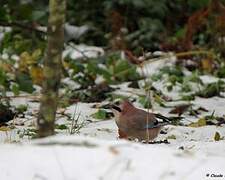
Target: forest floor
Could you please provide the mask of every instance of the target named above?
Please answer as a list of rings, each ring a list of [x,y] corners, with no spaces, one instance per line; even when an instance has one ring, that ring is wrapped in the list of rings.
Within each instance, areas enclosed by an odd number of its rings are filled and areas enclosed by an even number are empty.
[[[106,100],[100,103],[91,103],[79,102],[68,107],[58,109],[56,124],[56,136],[40,140],[31,140],[36,134],[35,125],[39,104],[36,97],[40,95],[20,94],[20,97],[12,99],[11,104],[16,106],[26,104],[28,107],[26,112],[24,112],[24,116],[18,117],[11,121],[9,127],[1,127],[0,136],[0,142],[2,142],[0,150],[0,179],[6,179],[10,180],[43,179],[53,180],[60,179],[94,179],[103,180],[108,179],[112,180],[125,179],[178,179],[214,179],[214,175],[219,177],[215,179],[223,179],[225,178],[225,159],[224,155],[225,149],[225,126],[224,122],[225,93],[221,92],[219,96],[214,96],[206,98],[197,96],[193,100],[185,101],[180,99],[180,94],[181,88],[178,86],[174,86],[171,92],[165,86],[166,76],[164,79],[152,82],[152,86],[165,95],[173,99],[172,101],[158,103],[157,101],[153,101],[151,111],[163,114],[165,116],[174,116],[174,110],[176,115],[180,113],[183,118],[178,124],[165,126],[155,141],[166,140],[170,143],[154,144],[144,144],[140,142],[131,142],[118,139],[118,134],[116,125],[113,116],[97,119],[96,115],[102,107],[110,102]],[[141,94],[147,96],[143,90],[136,88],[128,87],[129,83],[123,83],[121,84],[112,86],[117,88],[114,93],[118,95],[131,97],[133,98]],[[174,67],[173,60],[169,61],[157,61],[147,65],[141,72],[150,75],[166,65]],[[225,80],[211,75],[200,75],[199,77],[205,85]],[[137,107],[142,108],[142,104],[137,101],[133,104]],[[110,114],[110,110],[106,108],[104,112]],[[185,111],[180,107],[187,107]],[[187,77],[189,72],[185,72]]]

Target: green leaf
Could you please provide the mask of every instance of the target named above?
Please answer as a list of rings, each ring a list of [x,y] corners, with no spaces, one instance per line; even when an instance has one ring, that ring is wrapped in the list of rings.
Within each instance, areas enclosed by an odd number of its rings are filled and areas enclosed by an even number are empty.
[[[173,89],[173,85],[169,84],[171,85],[169,85],[166,87],[168,92],[171,92]]]
[[[181,92],[190,92],[192,89],[189,83],[186,82],[182,84],[181,88]]]
[[[112,76],[109,71],[108,69],[100,68],[99,67],[99,72],[98,70],[99,74],[101,74],[103,76],[106,81],[110,83],[111,82],[111,78]]]
[[[69,128],[64,124],[59,124],[61,125],[57,124],[55,126],[56,129],[65,130]]]
[[[176,66],[172,67],[168,66],[166,66],[162,68],[161,67],[160,72],[162,72],[164,74],[168,74],[170,76],[175,75],[173,76],[179,77],[183,77],[184,75],[180,66]]]
[[[209,4],[210,0],[197,0],[199,1],[193,0],[189,0],[187,1],[189,6],[195,10],[200,9],[207,6]]]
[[[21,104],[21,106],[20,104],[17,108],[16,106],[16,112],[19,114],[21,114],[25,112],[26,110],[27,112],[28,106],[26,105]]]
[[[17,81],[19,85],[20,90],[23,91],[30,93],[32,93],[34,90],[32,81],[31,77],[27,74],[23,73],[18,73],[17,76]]]
[[[220,78],[225,78],[225,66],[221,66],[221,68],[220,66],[216,73],[216,75]]]
[[[11,89],[14,94],[15,95],[19,95],[20,91],[19,92],[20,89],[18,84],[14,83],[13,83],[11,87]]]
[[[16,17],[17,15],[16,19],[17,18],[20,19],[18,18],[29,20],[31,19],[32,11],[33,7],[32,9],[32,5],[27,3],[28,4],[20,4],[18,7],[17,5]]]
[[[42,19],[40,18],[44,18],[47,14],[46,11],[40,10],[34,10],[32,13],[32,20],[36,21]]]
[[[175,35],[175,38],[180,39],[180,38],[184,38],[186,31],[186,27],[182,28],[178,29],[179,30],[175,33],[174,37]]]
[[[114,101],[115,100],[119,100],[117,99],[121,100],[124,100],[130,98],[127,96],[113,93],[109,93],[110,95],[110,100]]]
[[[160,106],[165,107],[164,101],[165,102],[159,95],[155,94],[154,93],[154,98],[155,102],[159,104]]]
[[[139,99],[139,103],[142,104],[143,107],[146,108],[151,108],[152,106],[151,101],[145,96],[140,96]]]
[[[136,66],[129,64],[128,61],[120,59],[117,59],[114,65],[113,64],[109,66],[113,69],[111,69],[112,76],[116,77],[116,80],[119,81],[127,81],[137,79],[139,75],[138,74],[136,71]]]
[[[90,116],[96,119],[107,119],[107,111],[103,110],[104,109],[100,109],[95,113]]]
[[[185,101],[190,101],[195,100],[195,96],[193,95],[185,95],[180,98]]]
[[[220,92],[224,90],[224,82],[222,81],[217,81],[219,82],[207,84],[202,90],[196,93],[198,96],[206,98],[210,98],[211,97],[220,95]]]
[[[8,84],[7,80],[8,78],[5,72],[1,67],[0,69],[0,85],[5,86],[3,87],[8,88]]]
[[[156,73],[152,75],[151,76],[152,81],[157,81],[162,79],[162,73]]]

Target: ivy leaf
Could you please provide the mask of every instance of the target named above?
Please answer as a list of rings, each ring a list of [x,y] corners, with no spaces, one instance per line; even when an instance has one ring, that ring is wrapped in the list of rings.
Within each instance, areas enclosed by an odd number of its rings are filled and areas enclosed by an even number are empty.
[[[19,89],[22,91],[29,92],[27,93],[32,93],[34,90],[32,80],[28,74],[22,73],[18,73],[17,76],[17,81],[19,85]]]
[[[90,116],[96,119],[107,119],[108,118],[107,115],[107,111],[103,110],[104,109],[100,109],[95,113]]]
[[[58,125],[60,124],[56,124],[55,127],[56,129],[65,130],[69,128],[64,124]]]
[[[14,94],[15,95],[19,95],[20,91],[19,93],[20,88],[19,90],[19,85],[16,83],[12,83],[11,88],[11,89]]]

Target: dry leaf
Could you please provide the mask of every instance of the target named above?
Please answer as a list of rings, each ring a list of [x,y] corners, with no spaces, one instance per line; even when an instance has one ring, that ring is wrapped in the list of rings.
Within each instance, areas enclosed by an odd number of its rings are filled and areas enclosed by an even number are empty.
[[[34,84],[41,85],[44,79],[43,73],[43,69],[40,67],[36,66],[32,66],[30,69],[30,74],[32,78]]]
[[[208,72],[212,72],[213,68],[213,62],[211,58],[205,58],[207,59],[203,59],[201,62],[203,70],[207,71]]]
[[[1,126],[0,129],[0,131],[10,131],[11,129],[9,127],[5,126]]]
[[[221,140],[221,136],[220,136],[219,132],[216,132],[214,136],[214,140],[217,141]]]
[[[114,147],[110,146],[109,149],[109,150],[112,154],[117,155],[119,154],[119,151]]]
[[[190,104],[183,104],[181,105],[175,106],[174,109],[173,109],[168,113],[174,114],[178,114],[180,117],[186,110],[187,112],[188,108],[192,105]]]
[[[166,138],[168,139],[176,139],[176,136],[175,135],[171,135]]]
[[[187,126],[191,127],[199,127],[206,126],[206,122],[205,118],[201,118],[196,122],[192,123]]]

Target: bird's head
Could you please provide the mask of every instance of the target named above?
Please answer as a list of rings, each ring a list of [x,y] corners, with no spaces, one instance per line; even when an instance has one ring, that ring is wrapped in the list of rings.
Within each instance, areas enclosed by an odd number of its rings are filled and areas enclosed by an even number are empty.
[[[130,109],[134,107],[128,100],[124,100],[119,106],[113,104],[111,107],[113,112],[115,116],[116,117],[117,117],[122,113],[126,112]]]

